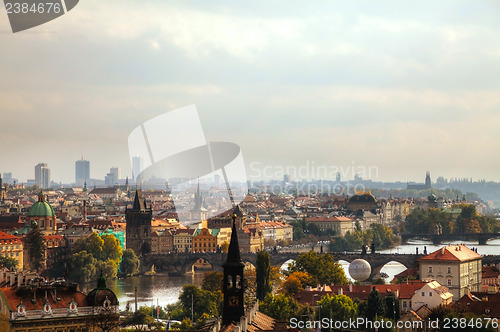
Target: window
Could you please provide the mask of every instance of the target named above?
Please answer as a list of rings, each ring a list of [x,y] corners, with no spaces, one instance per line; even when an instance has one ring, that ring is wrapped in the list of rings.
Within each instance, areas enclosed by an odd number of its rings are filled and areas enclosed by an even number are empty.
[[[432,297],[432,292],[429,292],[429,297]]]
[[[403,301],[403,308],[406,308],[407,306],[407,302],[405,301]]]
[[[432,266],[429,266],[428,269],[428,273],[432,273],[433,271],[432,270]]]
[[[450,286],[452,285],[452,279],[447,279],[447,285]]]
[[[448,267],[447,269],[447,273],[450,274],[451,274],[451,267]]]
[[[422,291],[421,294],[424,298],[425,296],[425,292]]]

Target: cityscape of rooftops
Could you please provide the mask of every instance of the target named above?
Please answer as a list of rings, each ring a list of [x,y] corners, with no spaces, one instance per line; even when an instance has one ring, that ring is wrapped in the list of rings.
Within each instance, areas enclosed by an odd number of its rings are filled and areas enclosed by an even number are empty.
[[[500,315],[500,156],[497,152],[500,145],[500,67],[500,6],[490,1],[329,1],[192,1],[4,0],[0,10],[0,327],[0,331],[128,332],[176,329],[194,331],[418,331],[446,328],[498,331]]]

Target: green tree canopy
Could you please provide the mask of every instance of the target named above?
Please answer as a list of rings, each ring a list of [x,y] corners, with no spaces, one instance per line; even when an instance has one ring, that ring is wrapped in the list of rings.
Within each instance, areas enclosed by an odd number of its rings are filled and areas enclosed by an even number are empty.
[[[28,250],[28,254],[29,258],[33,265],[32,266],[35,270],[39,270],[45,267],[45,258],[46,246],[45,239],[39,228],[36,222],[32,224],[32,231],[28,234],[26,239],[26,243]]]
[[[287,296],[283,294],[275,294],[277,295],[268,294],[265,299],[265,300],[259,303],[259,310],[265,314],[276,319],[280,320],[289,321],[291,317],[296,317],[300,309],[299,304],[291,297]]]
[[[223,273],[214,271],[211,271],[206,273],[203,279],[201,287],[204,291],[205,290],[213,292],[218,292],[218,291],[222,292],[223,278]]]
[[[83,251],[72,254],[70,261],[71,272],[70,273],[70,277],[80,282],[88,282],[93,279],[96,275],[98,271],[97,266],[97,261],[92,255],[84,250]]]
[[[15,269],[18,265],[18,261],[15,259],[10,257],[0,256],[0,266],[9,269]]]
[[[386,311],[385,301],[377,289],[373,287],[368,298],[367,303],[364,314],[365,317],[371,320],[375,320],[376,317],[385,317]]]
[[[270,283],[270,273],[271,269],[269,252],[265,251],[261,251],[257,253],[256,269],[257,299],[262,300],[266,297],[266,295],[272,291]]]
[[[354,319],[358,314],[358,306],[350,298],[345,295],[326,295],[317,303],[321,308],[321,317],[319,317],[319,310],[317,317],[321,319],[327,317],[336,321],[346,321],[350,319]]]
[[[138,257],[137,257],[132,249],[126,249],[123,253],[122,260],[120,266],[121,273],[126,276],[130,276],[135,274],[139,272],[139,265],[140,263]]]
[[[326,254],[319,254],[313,251],[308,251],[310,252],[300,254],[297,258],[295,266],[293,266],[291,272],[300,271],[309,273],[312,277],[315,284],[325,284],[346,285],[348,281],[345,275],[344,271],[339,263],[333,259],[333,256],[328,253]]]
[[[103,260],[112,260],[117,262],[117,264],[120,260],[122,256],[122,248],[119,241],[114,235],[110,234],[106,234],[101,237],[103,241],[102,251],[100,259]]]
[[[216,294],[212,292],[204,290],[195,285],[188,284],[183,286],[183,290],[179,298],[181,306],[186,317],[191,317],[191,309],[193,309],[193,313],[194,321],[197,321],[203,314],[207,314],[208,316],[213,317],[218,316],[219,312],[218,311],[218,299]]]

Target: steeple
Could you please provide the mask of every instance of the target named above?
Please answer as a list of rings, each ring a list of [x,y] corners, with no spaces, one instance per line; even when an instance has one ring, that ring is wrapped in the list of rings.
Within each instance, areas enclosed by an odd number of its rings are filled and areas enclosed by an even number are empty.
[[[233,214],[232,230],[230,242],[228,249],[228,254],[226,262],[224,265],[226,265],[229,263],[242,263],[237,233],[236,224],[236,214]]]
[[[146,208],[145,201],[143,198],[141,189],[137,189],[135,195],[133,210],[145,210]]]
[[[97,285],[97,289],[106,289],[106,280],[103,275],[103,271],[101,269],[100,276],[98,279]]]
[[[223,281],[223,287],[224,301],[222,317],[222,322],[225,326],[233,322],[239,322],[242,316],[244,316],[244,264],[241,259],[236,224],[236,214],[233,214],[233,223],[230,243],[228,249],[228,253],[226,261],[223,265],[224,272]]]

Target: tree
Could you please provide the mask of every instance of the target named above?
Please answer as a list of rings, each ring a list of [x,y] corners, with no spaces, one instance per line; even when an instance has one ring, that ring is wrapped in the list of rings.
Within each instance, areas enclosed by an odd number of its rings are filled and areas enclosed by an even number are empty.
[[[123,255],[122,248],[118,239],[112,234],[106,234],[101,237],[103,242],[101,257],[97,259],[105,260],[109,260],[108,259],[116,261],[118,263]]]
[[[113,279],[117,277],[117,275],[118,265],[116,261],[109,259],[105,261],[99,260],[101,261],[97,261],[96,270],[96,275],[93,277],[97,278],[101,270],[103,272],[103,276],[107,279]]]
[[[257,253],[256,264],[257,265],[256,270],[257,297],[258,300],[263,300],[269,292],[273,291],[270,284],[270,259],[268,251],[261,251]]]
[[[88,282],[95,277],[98,272],[97,265],[97,260],[89,253],[84,250],[80,252],[73,254],[70,259],[71,273],[71,277],[76,280],[80,282]]]
[[[80,239],[77,241],[73,250],[74,253],[82,251],[85,251],[90,254],[96,259],[101,260],[103,255],[102,253],[103,251],[104,240],[95,232],[91,234],[91,235],[84,239]]]
[[[213,271],[205,273],[201,287],[204,291],[205,290],[213,292],[221,291],[222,293],[223,277],[223,273],[214,271]]]
[[[141,306],[137,311],[126,316],[125,320],[120,324],[124,327],[130,326],[134,326],[136,331],[148,330],[151,326],[156,324],[155,320],[151,314],[151,308],[145,306]]]
[[[364,316],[370,320],[374,320],[376,316],[377,317],[384,317],[386,312],[385,303],[384,299],[382,297],[378,291],[375,287],[373,287],[368,298]]]
[[[275,294],[277,295],[268,294],[265,299],[265,300],[259,303],[259,311],[260,311],[269,316],[278,320],[289,321],[293,317],[297,317],[297,314],[300,309],[299,304],[292,298],[283,294]]]
[[[9,269],[14,269],[17,267],[18,263],[19,262],[15,259],[10,257],[0,256],[0,266]]]
[[[127,249],[123,252],[122,261],[120,267],[121,273],[126,276],[130,276],[135,274],[139,272],[139,264],[140,264],[139,260],[132,249]]]
[[[306,285],[312,285],[313,279],[309,273],[300,271],[296,271],[291,273],[288,277],[283,283],[281,287],[280,292],[288,296],[293,296],[302,290],[303,290]]]
[[[310,252],[300,254],[296,259],[296,263],[291,272],[300,271],[309,273],[312,276],[314,284],[325,284],[346,285],[348,282],[343,269],[339,263],[333,259],[333,256],[328,253],[321,255],[313,251],[308,251]]]
[[[212,292],[204,290],[195,285],[188,285],[183,285],[183,289],[179,297],[180,303],[184,313],[190,317],[191,317],[191,310],[193,315],[194,321],[198,320],[201,316],[205,313],[211,317],[218,316],[218,309],[219,305],[217,295]]]
[[[37,271],[45,267],[45,259],[46,245],[44,237],[39,228],[37,223],[35,221],[32,225],[32,230],[27,236],[26,242],[29,254],[29,258],[33,265],[31,266]]]
[[[336,321],[347,321],[350,319],[354,319],[358,314],[358,306],[350,298],[345,295],[325,295],[318,303],[319,307],[320,306],[322,314],[320,318],[318,311],[318,317],[319,319],[327,317]]]

